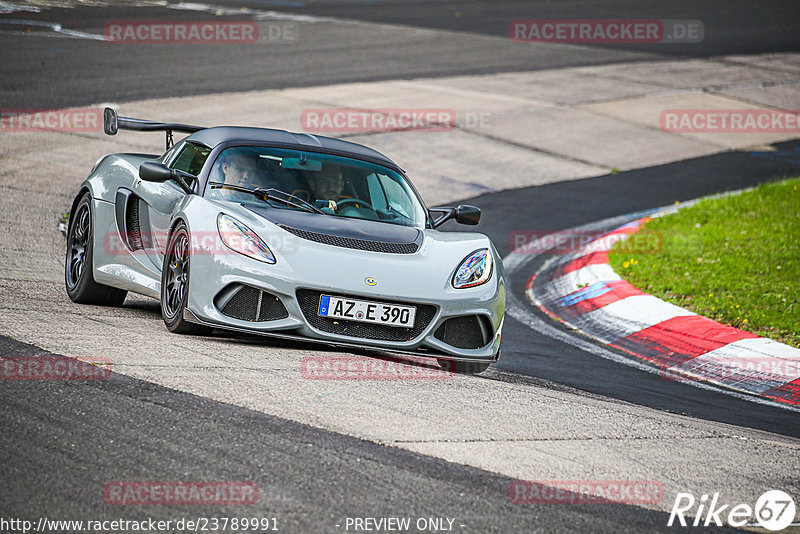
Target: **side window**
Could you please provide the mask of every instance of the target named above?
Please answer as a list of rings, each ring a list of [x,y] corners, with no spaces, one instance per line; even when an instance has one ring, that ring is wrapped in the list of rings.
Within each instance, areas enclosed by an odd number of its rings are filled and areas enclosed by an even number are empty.
[[[200,172],[207,158],[211,151],[209,148],[204,147],[190,143],[186,143],[177,157],[170,166],[171,168],[183,171],[191,174],[197,176]]]
[[[390,207],[409,219],[414,213],[414,208],[409,197],[401,185],[386,175],[380,175],[381,183],[388,197],[388,203]]]
[[[374,208],[385,210],[388,208],[388,202],[384,191],[376,174],[372,173],[367,176],[367,183],[369,191],[370,203]]]

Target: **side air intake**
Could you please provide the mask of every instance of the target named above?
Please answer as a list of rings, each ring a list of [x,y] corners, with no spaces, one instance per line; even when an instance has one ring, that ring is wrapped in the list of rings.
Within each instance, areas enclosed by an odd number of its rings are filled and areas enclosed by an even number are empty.
[[[464,349],[475,349],[484,347],[492,340],[492,327],[488,318],[481,315],[470,315],[468,316],[454,317],[446,320],[438,327],[434,333],[435,338],[454,347]]]
[[[286,318],[290,315],[279,298],[272,294],[254,287],[240,284],[231,284],[224,289],[215,297],[214,301],[217,308],[223,315],[244,321],[259,322],[272,321]]]

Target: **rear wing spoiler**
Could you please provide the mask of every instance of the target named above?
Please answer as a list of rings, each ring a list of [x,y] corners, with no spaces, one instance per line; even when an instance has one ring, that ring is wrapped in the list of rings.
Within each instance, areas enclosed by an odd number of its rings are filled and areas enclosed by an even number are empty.
[[[104,121],[104,132],[108,135],[116,135],[119,130],[152,131],[164,131],[166,134],[166,149],[171,148],[174,144],[172,132],[194,133],[207,128],[204,127],[172,123],[166,123],[142,119],[118,116],[115,110],[108,107],[104,109],[103,117]]]

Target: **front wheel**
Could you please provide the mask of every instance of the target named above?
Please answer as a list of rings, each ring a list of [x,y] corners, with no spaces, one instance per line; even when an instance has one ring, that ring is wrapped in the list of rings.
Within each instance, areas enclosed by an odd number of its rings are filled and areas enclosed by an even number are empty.
[[[172,333],[187,334],[205,334],[211,331],[210,327],[187,322],[183,317],[188,299],[190,255],[190,242],[188,230],[184,222],[180,222],[175,228],[169,240],[162,270],[161,289],[161,306],[162,316],[166,326]]]
[[[68,222],[67,241],[65,263],[65,285],[68,295],[73,302],[84,304],[90,304],[108,306],[121,306],[127,296],[127,291],[96,283],[93,274],[93,252],[94,223],[91,194],[87,192],[80,200],[75,210],[74,215]]]
[[[439,359],[438,362],[441,367],[445,370],[454,372],[460,374],[478,374],[487,370],[490,364],[486,362],[467,362],[443,359]]]

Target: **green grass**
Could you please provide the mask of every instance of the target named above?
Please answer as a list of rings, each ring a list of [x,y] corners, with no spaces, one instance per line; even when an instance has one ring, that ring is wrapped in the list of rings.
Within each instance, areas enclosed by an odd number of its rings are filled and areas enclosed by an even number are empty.
[[[763,185],[752,191],[720,198],[703,200],[674,214],[649,221],[642,232],[646,232],[638,242],[654,243],[663,238],[663,249],[648,253],[647,246],[636,247],[621,241],[613,247],[610,256],[611,264],[615,271],[639,289],[713,319],[800,348],[800,178]]]

